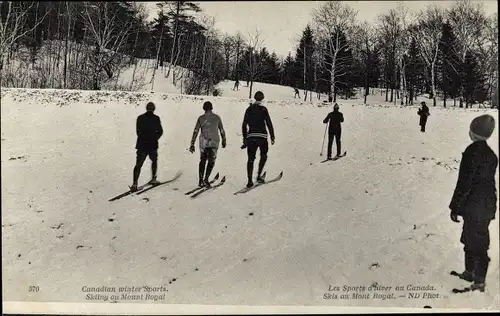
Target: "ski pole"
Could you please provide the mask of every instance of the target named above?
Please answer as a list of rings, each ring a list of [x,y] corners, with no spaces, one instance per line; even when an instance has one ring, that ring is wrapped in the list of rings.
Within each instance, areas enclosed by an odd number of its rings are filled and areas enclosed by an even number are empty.
[[[321,150],[320,155],[321,156],[323,156],[324,143],[325,141],[327,131],[328,125],[327,123],[325,126],[325,131],[323,141]]]

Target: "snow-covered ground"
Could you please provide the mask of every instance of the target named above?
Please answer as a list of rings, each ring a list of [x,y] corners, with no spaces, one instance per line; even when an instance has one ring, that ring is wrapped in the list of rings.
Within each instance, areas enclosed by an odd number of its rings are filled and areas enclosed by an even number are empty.
[[[499,114],[495,110],[431,108],[426,134],[419,132],[417,107],[381,106],[362,106],[362,100],[339,100],[344,117],[342,145],[349,155],[335,162],[321,163],[320,153],[325,127],[321,122],[331,108],[294,100],[292,88],[274,89],[269,85],[255,86],[265,92],[276,132],[276,144],[271,146],[267,166],[268,178],[284,170],[284,179],[240,195],[232,195],[246,183],[246,153],[241,148],[241,120],[248,103],[248,90],[230,91],[233,82],[227,81],[224,97],[200,97],[144,92],[1,89],[2,230],[3,300],[10,301],[100,302],[104,299],[88,300],[81,287],[164,286],[165,294],[157,303],[173,304],[384,306],[450,308],[500,309],[498,217],[490,226],[491,241],[487,291],[483,293],[451,294],[451,288],[466,286],[464,282],[448,275],[449,271],[463,269],[463,251],[459,239],[462,225],[450,222],[448,206],[457,178],[461,153],[469,143],[468,128],[471,118],[484,113]],[[166,181],[180,171],[182,175],[176,182],[113,202],[107,200],[125,191],[130,184],[135,157],[135,120],[149,100],[155,102],[165,130],[159,148],[159,178]],[[214,172],[228,177],[225,185],[191,200],[183,194],[197,185],[198,150],[194,155],[187,151],[196,119],[201,114],[203,100],[213,100],[215,112],[223,118],[229,146],[220,149]],[[323,299],[330,287],[340,286],[339,297],[344,286],[370,286],[392,286],[391,291],[378,293],[395,293],[395,299],[352,299]],[[440,294],[438,299],[409,299],[407,287],[431,285],[436,289],[419,293]],[[150,175],[150,162],[146,160],[139,183],[147,181]],[[488,143],[498,155],[498,135],[496,131]],[[39,286],[39,292],[28,292],[29,286]],[[395,286],[404,286],[404,291],[394,292]],[[134,303],[120,298],[119,303]]]

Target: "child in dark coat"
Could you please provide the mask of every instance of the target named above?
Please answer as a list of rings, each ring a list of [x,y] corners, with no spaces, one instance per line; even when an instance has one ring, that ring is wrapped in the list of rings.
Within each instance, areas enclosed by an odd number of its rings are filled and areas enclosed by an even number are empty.
[[[422,108],[419,109],[417,113],[420,117],[419,125],[421,126],[421,132],[425,132],[425,128],[427,121],[428,116],[430,116],[429,108],[427,106],[425,102],[421,102],[421,104]]]
[[[498,160],[497,156],[485,141],[492,135],[495,125],[495,119],[489,115],[482,115],[474,119],[470,126],[469,136],[473,142],[465,150],[462,155],[457,184],[449,207],[451,211],[450,218],[455,222],[459,222],[458,216],[463,217],[463,227],[460,242],[464,244],[465,260],[465,271],[457,275],[463,279],[473,283],[470,289],[484,291],[486,276],[490,259],[487,252],[490,244],[488,225],[495,218],[497,197],[495,177]]]

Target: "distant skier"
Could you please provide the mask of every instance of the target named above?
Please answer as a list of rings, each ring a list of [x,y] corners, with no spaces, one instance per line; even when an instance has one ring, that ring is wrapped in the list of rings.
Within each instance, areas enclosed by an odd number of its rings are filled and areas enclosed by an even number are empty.
[[[266,107],[262,105],[262,100],[264,99],[264,95],[261,91],[257,91],[254,96],[255,101],[247,108],[244,117],[242,126],[243,138],[243,144],[240,149],[247,148],[248,161],[247,162],[247,174],[248,180],[247,187],[249,188],[253,186],[253,170],[257,149],[260,149],[260,158],[257,177],[257,182],[263,183],[262,172],[267,160],[268,147],[267,134],[267,130],[268,128],[271,139],[271,143],[273,146],[275,142],[275,138],[273,126],[269,113]]]
[[[430,116],[429,108],[427,106],[425,102],[421,102],[421,106],[423,107],[419,108],[419,109],[417,113],[420,117],[419,125],[421,126],[421,132],[425,132],[425,129],[427,121],[428,116]]]
[[[294,92],[295,92],[294,98],[298,98],[296,97],[300,98],[300,93],[298,89],[296,88],[294,88]]]
[[[488,225],[495,218],[497,198],[495,179],[496,170],[498,163],[498,158],[485,141],[494,133],[495,121],[491,115],[483,115],[476,118],[471,122],[469,136],[473,142],[467,147],[462,155],[457,184],[449,207],[451,211],[450,217],[455,222],[459,222],[457,216],[463,217],[463,227],[460,241],[464,244],[465,260],[465,272],[456,275],[463,279],[473,283],[470,289],[484,291],[485,285],[485,279],[490,259],[487,252],[490,244]]]
[[[344,120],[343,114],[339,110],[339,104],[335,103],[333,112],[330,112],[327,116],[323,121],[324,124],[329,123],[328,136],[327,159],[331,159],[333,142],[334,138],[336,142],[337,152],[336,159],[341,155],[341,133],[342,131],[341,124]]]
[[[163,130],[159,116],[154,114],[155,109],[155,105],[152,101],[146,104],[146,112],[138,117],[136,123],[137,142],[136,143],[136,164],[133,171],[133,185],[130,187],[131,191],[137,191],[137,186],[142,166],[148,155],[152,162],[152,179],[148,182],[151,184],[159,184],[157,178],[158,141],[163,134]]]
[[[222,139],[222,148],[226,148],[226,137],[221,118],[216,114],[212,112],[213,106],[211,102],[207,101],[203,104],[203,110],[206,112],[198,118],[193,132],[191,141],[190,152],[194,153],[195,149],[194,144],[197,136],[201,128],[201,133],[199,139],[200,151],[199,174],[199,187],[210,186],[209,179],[211,173],[214,167],[220,140],[219,135],[219,131]]]
[[[233,89],[233,91],[235,90],[239,91],[239,85],[240,83],[238,79],[236,79]]]

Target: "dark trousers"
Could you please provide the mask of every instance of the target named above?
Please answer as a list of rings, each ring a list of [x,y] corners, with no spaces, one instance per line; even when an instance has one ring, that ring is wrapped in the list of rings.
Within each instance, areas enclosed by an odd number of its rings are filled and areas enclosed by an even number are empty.
[[[209,181],[208,180],[209,177],[214,167],[217,154],[217,148],[211,148],[213,147],[209,148],[205,148],[201,151],[199,167],[199,179],[200,181],[205,180]],[[205,171],[205,165],[206,167],[206,174]]]
[[[337,155],[338,157],[341,153],[341,130],[337,130],[329,132],[328,138],[327,157],[330,158],[331,158],[332,154],[332,148],[334,139],[335,137],[337,151]]]
[[[152,163],[152,178],[156,178],[157,172],[157,166],[158,154],[157,149],[151,150],[142,150],[138,149],[136,153],[136,164],[133,171],[133,184],[137,184],[143,164],[148,156],[151,159]]]
[[[248,157],[247,166],[247,171],[248,181],[252,180],[254,161],[255,161],[257,149],[260,149],[260,157],[258,171],[258,176],[260,176],[267,160],[268,146],[268,142],[266,138],[256,137],[247,138],[247,153]]]
[[[422,119],[420,120],[421,132],[425,132],[426,122],[427,124],[427,118]]]
[[[490,241],[488,228],[490,221],[473,221],[464,218],[462,235],[460,241],[464,244],[465,264],[465,270],[472,273],[476,281],[484,284],[490,260],[487,252],[489,248]]]

